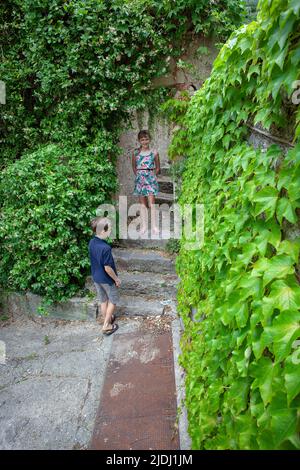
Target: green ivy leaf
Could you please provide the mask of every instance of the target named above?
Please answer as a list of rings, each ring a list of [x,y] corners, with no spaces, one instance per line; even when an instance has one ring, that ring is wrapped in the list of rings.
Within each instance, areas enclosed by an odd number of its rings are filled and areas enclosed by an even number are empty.
[[[294,262],[292,258],[286,255],[278,255],[273,257],[266,262],[266,268],[263,273],[263,286],[265,287],[268,283],[274,279],[278,279],[285,278],[289,274],[293,274],[294,270],[293,266]]]
[[[265,328],[265,334],[269,336],[274,343],[274,351],[275,357],[278,362],[282,361],[289,353],[291,346],[292,341],[300,334],[300,312],[297,310],[293,311],[284,311],[274,319],[272,326]]]
[[[297,310],[300,304],[300,287],[294,278],[295,277],[290,277],[285,280],[278,280],[274,282],[271,286],[271,290],[268,299],[271,301],[274,308],[277,308],[282,311],[289,310]]]
[[[262,279],[257,277],[253,277],[249,276],[249,273],[245,273],[241,279],[238,284],[238,286],[241,290],[240,295],[239,293],[240,301],[244,302],[247,298],[251,296],[254,298],[258,298],[261,296],[262,290]]]
[[[255,194],[252,201],[256,202],[255,211],[255,215],[258,215],[264,212],[266,213],[266,220],[269,220],[274,215],[276,207],[278,196],[278,192],[275,188],[271,187],[266,187]]]
[[[277,253],[280,254],[286,254],[291,257],[295,264],[298,262],[299,255],[300,249],[300,240],[295,239],[297,240],[283,240],[277,248]]]
[[[256,253],[257,251],[257,245],[254,243],[248,243],[243,246],[243,253],[238,255],[237,258],[237,260],[241,262],[243,264],[248,265],[251,260]]]
[[[279,246],[281,239],[282,236],[280,226],[274,221],[270,221],[268,224],[269,233],[268,238],[269,243],[272,245],[277,249],[278,245]]]
[[[299,345],[297,342],[297,348],[289,358],[286,362],[284,369],[284,373],[285,387],[287,392],[288,404],[290,405],[293,400],[300,394],[300,362]]]
[[[273,395],[272,388],[274,378],[278,373],[278,366],[272,362],[270,358],[265,357],[261,357],[259,360],[251,365],[250,373],[255,379],[252,384],[251,388],[254,390],[258,388],[265,406],[270,403]]]
[[[239,351],[233,351],[232,353],[234,360],[236,366],[240,376],[242,377],[246,377],[248,373],[248,367],[250,362],[251,348],[245,350],[241,349],[237,350]]]
[[[264,230],[261,232],[255,237],[254,242],[258,250],[259,254],[263,257],[265,256],[267,248],[268,240],[270,233],[268,230]]]
[[[235,305],[231,308],[235,310],[235,316],[237,324],[237,325],[239,328],[243,328],[247,323],[249,314],[249,311],[247,303],[241,303],[243,304]]]
[[[253,419],[250,413],[239,414],[236,419],[236,430],[238,437],[239,444],[239,448],[245,450],[249,449],[253,449],[253,438],[256,434],[257,428]]]
[[[283,197],[279,199],[276,210],[276,214],[279,222],[282,223],[282,219],[284,218],[290,222],[290,223],[295,224],[297,221],[297,217],[294,209],[289,199],[285,197]]]
[[[300,5],[298,1],[299,0],[291,0],[290,4],[290,8],[292,8],[294,12],[295,15],[298,15],[300,11]]]
[[[294,182],[295,181],[290,182],[289,186],[288,187],[288,192],[289,198],[292,202],[294,210],[296,207],[300,207],[299,203],[300,197],[299,178],[298,180]],[[297,202],[297,204],[294,203]]]
[[[283,49],[283,48],[286,43],[288,35],[290,34],[293,28],[294,22],[295,24],[296,19],[295,15],[290,15],[288,19],[283,22],[283,26],[280,29],[280,33],[278,30],[278,43],[280,48]],[[289,14],[289,12],[286,13]]]
[[[271,430],[273,434],[274,441],[274,445],[275,449],[278,449],[279,445],[285,440],[290,437],[296,434],[297,428],[297,410],[284,408],[282,409],[277,409],[273,411],[271,419]]]
[[[270,347],[272,340],[270,336],[266,335],[264,331],[261,334],[254,330],[252,334],[253,339],[252,340],[252,348],[256,359],[259,359],[262,355],[266,347]]]
[[[264,273],[269,267],[269,259],[264,257],[261,258],[253,264],[253,270],[252,268],[251,275],[253,277],[262,276]]]
[[[259,111],[256,115],[254,120],[254,124],[256,124],[260,122],[265,122],[267,118],[270,114],[270,110],[265,108],[263,108],[259,110]]]
[[[261,398],[261,396],[258,390],[254,390],[250,395],[250,406],[249,404],[251,414],[253,417],[258,418],[263,415],[264,411],[264,404]]]
[[[257,440],[259,444],[259,448],[262,450],[271,450],[275,448],[274,439],[273,440],[273,435],[270,431],[270,429],[269,427],[263,430],[258,433]]]

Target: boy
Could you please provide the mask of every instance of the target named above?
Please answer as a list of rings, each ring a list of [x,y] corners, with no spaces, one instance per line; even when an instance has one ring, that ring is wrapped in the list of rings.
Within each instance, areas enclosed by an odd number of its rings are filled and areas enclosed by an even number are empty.
[[[92,220],[92,226],[93,230],[96,234],[94,238],[89,241],[89,253],[91,265],[91,271],[93,280],[96,287],[99,302],[101,306],[101,310],[104,320],[102,331],[104,335],[109,335],[113,333],[118,329],[118,325],[114,321],[115,318],[113,314],[119,295],[117,288],[120,287],[121,283],[118,277],[110,245],[106,241],[111,232],[111,225],[109,219],[105,218],[100,218]]]

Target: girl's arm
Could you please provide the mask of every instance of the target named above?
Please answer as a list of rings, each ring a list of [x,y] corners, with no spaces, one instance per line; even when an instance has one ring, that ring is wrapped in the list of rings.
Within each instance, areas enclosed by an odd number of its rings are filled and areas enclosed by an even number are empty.
[[[132,154],[132,166],[134,174],[136,175],[137,172],[136,167],[136,158],[134,152]]]
[[[156,150],[155,155],[155,160],[156,174],[157,176],[160,172],[160,160],[158,152]]]

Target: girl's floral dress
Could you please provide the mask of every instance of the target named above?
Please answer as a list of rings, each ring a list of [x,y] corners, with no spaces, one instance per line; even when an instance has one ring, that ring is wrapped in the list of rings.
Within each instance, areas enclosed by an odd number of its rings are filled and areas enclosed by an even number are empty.
[[[135,180],[135,185],[133,195],[146,196],[150,194],[157,195],[159,191],[158,183],[155,171],[155,155],[153,151],[149,150],[148,152],[144,151],[137,150],[135,151],[136,165],[137,170]]]

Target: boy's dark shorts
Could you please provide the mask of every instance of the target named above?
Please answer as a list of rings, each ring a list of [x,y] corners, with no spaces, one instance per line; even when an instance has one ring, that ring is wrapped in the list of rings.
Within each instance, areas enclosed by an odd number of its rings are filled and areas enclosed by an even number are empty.
[[[115,284],[110,285],[108,284],[102,283],[98,283],[94,282],[96,288],[97,294],[97,299],[102,303],[107,301],[108,300],[113,304],[117,304],[119,300],[119,294],[118,289]]]

